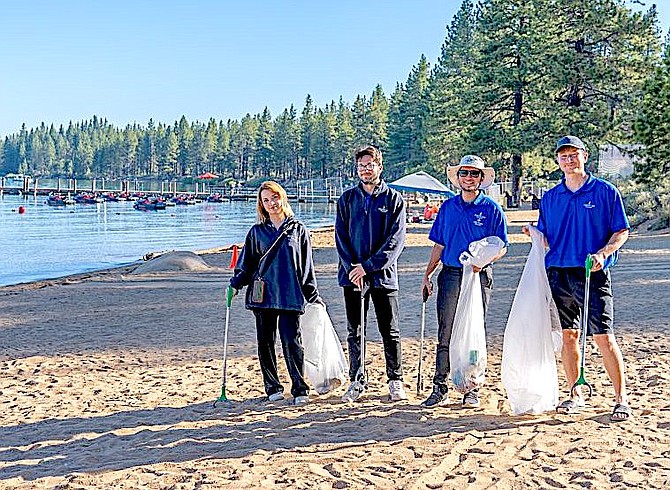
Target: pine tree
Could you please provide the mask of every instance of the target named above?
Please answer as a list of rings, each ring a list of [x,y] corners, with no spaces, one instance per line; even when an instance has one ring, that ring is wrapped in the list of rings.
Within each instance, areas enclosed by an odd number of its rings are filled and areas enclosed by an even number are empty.
[[[469,94],[470,108],[463,116],[472,120],[470,152],[477,153],[493,162],[497,168],[505,171],[507,167],[512,180],[512,193],[514,202],[519,203],[523,168],[523,156],[544,140],[549,132],[554,116],[548,105],[550,101],[550,83],[553,78],[551,52],[557,36],[552,0],[488,0],[483,2],[475,36],[476,52],[474,71],[475,81],[473,93]]]
[[[670,177],[670,43],[666,43],[663,55],[662,61],[644,87],[639,113],[633,127],[636,140],[643,146],[635,152],[641,158],[636,162],[634,177],[637,182],[654,183],[662,179]]]
[[[388,137],[387,130],[389,106],[389,102],[384,93],[381,85],[378,84],[373,91],[369,100],[369,143],[382,150],[386,150]]]
[[[266,105],[263,112],[258,119],[258,127],[256,139],[256,156],[255,161],[256,169],[255,174],[270,177],[273,173],[274,150],[272,146],[273,132],[273,125],[271,115],[269,110]]]
[[[298,179],[311,177],[312,166],[312,162],[314,155],[315,111],[316,113],[311,96],[308,93],[299,123],[300,131],[300,162],[297,177]]]
[[[476,13],[472,0],[465,0],[451,22],[447,29],[446,37],[441,49],[441,54],[431,75],[427,95],[427,111],[424,147],[426,151],[430,168],[434,169],[446,182],[448,165],[457,163],[462,155],[468,152],[472,119],[464,116],[472,105],[468,98],[473,92],[468,88],[474,85],[474,72]]]
[[[351,165],[353,159],[352,157],[355,133],[352,121],[353,116],[351,110],[340,96],[338,104],[336,116],[335,157],[337,163],[338,163],[335,175],[339,177],[347,176],[348,177],[353,177],[354,173],[353,165]]]
[[[566,133],[579,134],[582,138],[595,144],[592,154],[596,156],[599,144],[614,139],[628,139],[644,81],[649,77],[658,58],[659,48],[658,34],[656,30],[657,17],[655,6],[645,13],[630,11],[622,0],[562,0],[557,11],[558,37],[559,46],[554,65],[554,76],[557,83],[555,98],[557,105],[555,112],[556,126],[552,128],[554,138]]]
[[[428,110],[429,65],[425,56],[422,55],[417,65],[413,67],[404,86],[399,86],[393,96],[391,104],[393,108],[390,113],[388,139],[389,143],[387,155],[385,159],[385,170],[388,177],[397,177],[407,172],[417,170],[427,165],[427,155],[423,147],[425,139],[425,122],[427,118]]]

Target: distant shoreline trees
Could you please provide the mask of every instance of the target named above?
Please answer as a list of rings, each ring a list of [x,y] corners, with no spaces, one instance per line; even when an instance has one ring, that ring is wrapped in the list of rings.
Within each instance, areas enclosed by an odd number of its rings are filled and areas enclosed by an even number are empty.
[[[552,144],[561,135],[574,132],[591,144],[594,156],[598,146],[609,143],[634,144],[654,135],[642,126],[653,117],[654,97],[664,98],[661,104],[669,104],[667,92],[654,91],[653,76],[658,80],[662,58],[655,6],[643,13],[630,11],[623,0],[486,0],[477,3],[465,0],[447,29],[440,57],[432,69],[423,55],[411,70],[405,83],[399,83],[388,97],[379,84],[369,96],[359,95],[351,104],[341,99],[317,108],[308,94],[300,114],[293,105],[274,117],[267,108],[260,114],[248,114],[239,120],[188,121],[184,116],[171,124],[149,120],[146,126],[134,124],[119,129],[100,116],[58,127],[43,123],[37,128],[25,128],[0,140],[0,175],[11,172],[43,176],[118,178],[152,177],[170,179],[197,175],[206,171],[239,181],[272,177],[281,181],[332,177],[353,177],[352,148],[371,142],[384,150],[386,178],[396,178],[410,171],[426,170],[445,178],[447,165],[457,162],[464,153],[478,153],[495,166],[502,178],[513,181],[515,199],[518,203],[522,179],[550,175],[556,168],[552,160]],[[644,94],[644,116],[638,106]],[[667,161],[658,171],[668,173]]]

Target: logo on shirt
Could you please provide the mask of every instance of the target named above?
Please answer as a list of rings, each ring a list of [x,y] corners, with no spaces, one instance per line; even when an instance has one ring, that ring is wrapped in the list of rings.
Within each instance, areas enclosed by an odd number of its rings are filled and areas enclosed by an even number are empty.
[[[388,211],[387,207],[385,206],[383,206],[379,208],[378,207],[378,211],[381,213],[387,213]]]
[[[474,215],[474,219],[473,224],[480,227],[484,225],[483,220],[487,217],[481,212]]]
[[[588,209],[592,209],[596,207],[595,204],[593,204],[590,200],[582,205]]]

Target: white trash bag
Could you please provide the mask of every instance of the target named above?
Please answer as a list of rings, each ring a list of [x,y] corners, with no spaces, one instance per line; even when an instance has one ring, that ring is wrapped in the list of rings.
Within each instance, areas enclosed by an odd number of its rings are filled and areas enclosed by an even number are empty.
[[[459,258],[460,262],[464,265],[462,279],[449,348],[450,356],[450,376],[455,389],[461,393],[466,393],[482,385],[485,381],[487,359],[483,303],[479,273],[473,273],[472,264],[481,267],[489,264],[493,258],[499,254],[505,244],[499,237],[491,236],[469,244],[469,252],[463,252]]]
[[[306,377],[314,387],[318,394],[325,394],[346,382],[347,378],[348,367],[341,344],[325,307],[320,304],[306,304],[305,312],[300,318],[300,327],[304,352],[304,372]]]
[[[516,415],[529,413],[536,414],[555,409],[559,398],[558,380],[554,350],[555,348],[550,310],[552,299],[544,262],[545,251],[543,234],[534,227],[529,226],[532,242],[532,246],[527,260],[514,298],[504,334],[502,361],[502,382],[506,390],[512,413]]]

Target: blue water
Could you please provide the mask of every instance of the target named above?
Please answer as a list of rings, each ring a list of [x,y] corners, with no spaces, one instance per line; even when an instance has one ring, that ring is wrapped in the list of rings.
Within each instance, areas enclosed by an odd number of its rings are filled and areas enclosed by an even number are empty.
[[[56,208],[46,205],[44,197],[5,196],[0,199],[0,286],[10,285],[130,264],[140,259],[149,252],[169,250],[186,250],[195,251],[243,242],[245,235],[256,219],[255,202],[200,203],[195,205],[169,207],[165,210],[141,212],[133,209],[133,202],[108,202],[92,205],[79,204]],[[318,203],[312,204],[292,203],[296,216],[311,229],[334,223],[335,209],[333,204]],[[18,206],[25,207],[25,213],[19,215]]]

